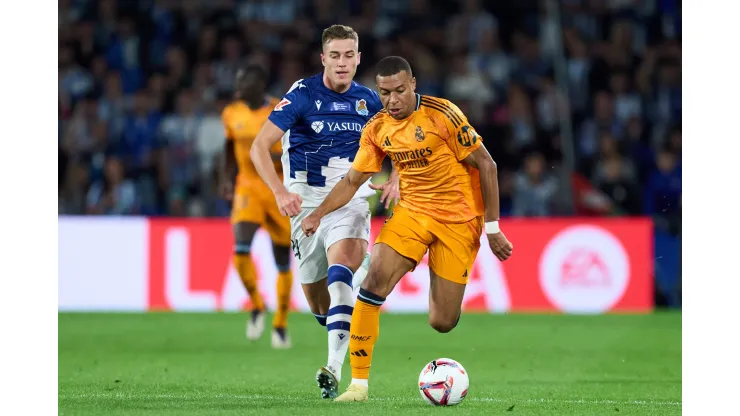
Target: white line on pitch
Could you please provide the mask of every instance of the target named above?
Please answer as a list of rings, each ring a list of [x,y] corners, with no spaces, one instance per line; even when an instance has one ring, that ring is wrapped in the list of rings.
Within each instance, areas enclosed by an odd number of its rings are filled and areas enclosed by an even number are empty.
[[[60,394],[59,399],[137,399],[154,400],[173,399],[177,400],[200,399],[211,397],[221,399],[273,400],[280,401],[306,401],[306,397],[263,395],[259,394],[251,395],[240,395],[220,394],[212,395],[194,394],[190,395],[184,394],[149,394],[141,395],[133,393],[112,392],[110,393],[88,393]],[[465,401],[482,402],[508,403],[512,404],[521,403],[577,404],[592,405],[634,405],[657,406],[682,406],[682,401],[636,400],[583,399],[559,399],[547,398],[531,399],[469,397]],[[407,398],[378,397],[369,399],[373,401],[407,401]]]

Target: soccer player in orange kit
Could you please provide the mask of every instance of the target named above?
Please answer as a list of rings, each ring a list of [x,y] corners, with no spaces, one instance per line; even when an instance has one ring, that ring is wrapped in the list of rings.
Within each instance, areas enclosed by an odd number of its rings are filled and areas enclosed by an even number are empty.
[[[385,109],[367,122],[363,129],[358,152],[350,170],[315,211],[302,221],[302,229],[309,236],[319,227],[322,217],[347,203],[362,183],[379,170],[386,155],[390,156],[399,174],[401,197],[391,216],[382,228],[373,248],[368,274],[362,285],[353,311],[350,329],[350,361],[352,369],[352,381],[347,390],[335,401],[364,401],[368,399],[368,380],[373,351],[379,332],[379,309],[400,279],[415,267],[429,250],[430,286],[429,321],[431,326],[442,334],[450,331],[458,324],[468,274],[478,252],[481,234],[485,227],[490,247],[499,260],[506,260],[512,254],[513,246],[499,229],[499,197],[496,165],[468,120],[455,105],[445,99],[415,94],[416,81],[405,58],[390,56],[380,61],[376,68],[377,89]]]
[[[250,158],[250,149],[257,134],[277,103],[277,99],[267,95],[268,75],[265,70],[255,64],[238,71],[236,78],[236,99],[223,110],[222,119],[226,134],[225,155],[222,183],[223,197],[233,201],[231,219],[235,238],[234,265],[250,297],[253,308],[247,322],[246,335],[249,340],[260,339],[264,329],[265,304],[257,288],[257,273],[250,254],[252,241],[257,230],[261,227],[268,232],[273,243],[273,252],[278,271],[277,288],[278,305],[273,321],[272,346],[276,348],[290,348],[291,342],[287,330],[287,322],[293,278],[290,266],[291,249],[290,220],[281,214],[271,191],[259,176]],[[282,174],[280,159],[282,152],[280,143],[276,143],[271,150],[274,167],[278,173]],[[236,186],[232,183],[236,176]]]

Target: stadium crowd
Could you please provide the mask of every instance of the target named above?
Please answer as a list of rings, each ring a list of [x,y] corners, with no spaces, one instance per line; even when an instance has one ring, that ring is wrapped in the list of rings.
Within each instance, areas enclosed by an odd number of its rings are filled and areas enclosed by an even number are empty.
[[[320,30],[334,23],[348,24],[359,32],[362,57],[356,81],[374,88],[373,66],[386,55],[402,55],[412,63],[420,93],[450,98],[468,115],[498,164],[503,216],[543,216],[573,213],[568,206],[585,215],[653,215],[659,225],[676,232],[680,225],[681,185],[681,20],[680,0],[559,0],[560,25],[543,1],[425,0],[97,0],[59,0],[59,214],[203,216],[228,216],[229,205],[218,197],[217,178],[224,138],[219,112],[232,98],[235,72],[243,65],[256,62],[264,65],[272,76],[270,92],[280,98],[295,80],[320,72]],[[559,174],[570,142],[573,148],[575,171],[567,176]],[[562,201],[563,177],[572,178],[573,199]],[[571,130],[572,142],[562,135]]]

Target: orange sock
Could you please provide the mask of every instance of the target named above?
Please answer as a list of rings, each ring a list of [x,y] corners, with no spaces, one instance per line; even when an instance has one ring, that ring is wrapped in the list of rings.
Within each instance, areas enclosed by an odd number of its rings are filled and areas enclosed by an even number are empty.
[[[249,254],[234,254],[234,265],[240,277],[242,282],[250,297],[253,309],[261,311],[265,310],[264,302],[257,288],[256,269]]]
[[[368,380],[374,346],[376,344],[379,333],[379,321],[380,307],[385,299],[375,294],[364,289],[360,289],[358,297],[353,311],[350,329],[350,337],[349,348],[353,382],[357,379]]]
[[[293,280],[292,272],[289,270],[286,272],[279,272],[277,282],[277,307],[276,312],[273,318],[273,328],[287,328],[288,313],[290,305],[291,292]]]

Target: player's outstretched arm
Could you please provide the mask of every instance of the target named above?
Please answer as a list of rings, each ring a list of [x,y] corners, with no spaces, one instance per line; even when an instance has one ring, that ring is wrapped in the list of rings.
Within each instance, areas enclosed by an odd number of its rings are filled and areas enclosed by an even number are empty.
[[[503,261],[509,258],[512,254],[513,246],[506,238],[500,230],[498,225],[500,212],[499,192],[498,185],[497,168],[496,164],[485,147],[481,144],[478,148],[463,159],[463,162],[479,170],[483,198],[485,211],[485,229],[492,250],[499,260]]]
[[[321,218],[326,215],[347,204],[356,193],[362,184],[369,180],[373,173],[369,173],[361,172],[353,168],[351,168],[341,181],[339,181],[322,203],[308,216],[302,221],[301,226],[305,234],[308,236],[312,235],[318,228]]]
[[[258,173],[263,180],[270,188],[274,194],[282,215],[295,216],[300,212],[302,200],[299,195],[290,192],[286,189],[274,167],[270,149],[282,138],[284,131],[268,119],[265,122],[252,144],[250,151],[250,158]]]

